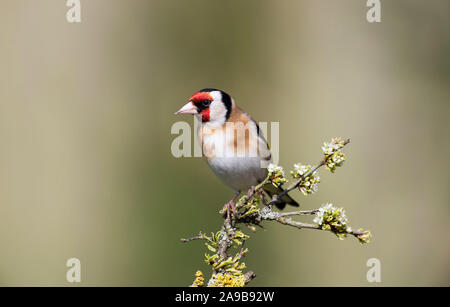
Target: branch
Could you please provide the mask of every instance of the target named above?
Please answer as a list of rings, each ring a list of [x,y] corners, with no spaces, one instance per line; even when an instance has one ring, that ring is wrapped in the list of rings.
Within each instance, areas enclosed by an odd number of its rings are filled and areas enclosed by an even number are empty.
[[[324,230],[333,232],[333,229],[323,229],[320,225],[316,224],[304,223],[296,221],[286,216],[304,215],[309,214],[316,214],[319,210],[302,211],[286,212],[282,213],[269,210],[264,210],[264,208],[260,214],[261,220],[266,220],[275,221],[281,224],[294,227],[300,229],[307,229]],[[359,239],[362,236],[366,234],[366,232],[362,230],[352,230],[345,233],[352,235]]]
[[[245,282],[245,284],[247,284],[256,277],[256,274],[252,271],[248,271],[248,272],[244,274]]]
[[[286,182],[283,169],[277,166],[269,166],[269,174],[266,179],[256,186],[251,188],[247,193],[239,199],[235,205],[236,213],[229,218],[225,218],[221,230],[208,236],[200,232],[198,236],[180,240],[185,243],[196,240],[206,240],[205,244],[214,255],[205,254],[205,262],[212,266],[212,275],[207,284],[205,285],[203,273],[198,270],[193,286],[199,287],[204,286],[244,286],[255,277],[255,273],[250,271],[243,273],[246,264],[241,261],[249,249],[242,248],[248,237],[239,228],[240,223],[248,226],[250,230],[256,231],[255,226],[262,227],[261,222],[266,221],[272,221],[299,229],[325,230],[333,233],[341,239],[349,235],[356,237],[362,243],[369,243],[370,231],[358,230],[353,230],[349,225],[343,209],[335,207],[331,204],[327,204],[317,209],[287,212],[281,212],[273,211],[273,205],[278,203],[286,195],[292,191],[298,189],[306,195],[316,192],[316,189],[311,187],[321,181],[316,172],[319,168],[324,166],[333,173],[345,161],[345,155],[340,151],[343,147],[350,143],[349,139],[334,138],[330,143],[324,143],[322,149],[325,157],[314,167],[302,165],[294,165],[295,171],[291,172],[296,181],[278,195],[274,195],[271,201],[267,203],[262,188],[267,184],[273,184],[279,186]],[[315,216],[314,224],[301,222],[291,219],[295,216]],[[241,249],[233,257],[228,250],[233,247]]]

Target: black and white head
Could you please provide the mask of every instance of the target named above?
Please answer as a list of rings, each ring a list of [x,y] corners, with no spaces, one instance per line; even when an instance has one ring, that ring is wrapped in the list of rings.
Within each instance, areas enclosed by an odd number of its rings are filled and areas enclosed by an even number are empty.
[[[201,117],[202,123],[215,127],[221,126],[228,120],[231,115],[232,110],[235,104],[229,94],[217,89],[208,88],[206,89],[202,89],[191,96],[187,104],[174,114],[195,114]]]

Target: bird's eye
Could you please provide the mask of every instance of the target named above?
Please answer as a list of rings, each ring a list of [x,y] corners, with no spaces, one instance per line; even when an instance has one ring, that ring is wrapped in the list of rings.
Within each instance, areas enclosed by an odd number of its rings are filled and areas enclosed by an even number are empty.
[[[203,107],[207,107],[211,104],[211,100],[204,100],[201,102]]]

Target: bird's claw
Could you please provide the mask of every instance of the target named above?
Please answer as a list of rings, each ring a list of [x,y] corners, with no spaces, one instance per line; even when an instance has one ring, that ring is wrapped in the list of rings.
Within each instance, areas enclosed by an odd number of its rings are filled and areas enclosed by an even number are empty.
[[[235,200],[237,197],[237,195],[236,195],[226,204],[225,204],[222,210],[222,212],[224,216],[226,215],[228,221],[230,222],[231,220],[231,212],[233,212],[234,217],[238,217],[237,208],[236,210],[235,204]]]
[[[248,198],[249,198],[254,194],[255,190],[255,186],[251,186],[251,187],[248,192],[247,197]]]

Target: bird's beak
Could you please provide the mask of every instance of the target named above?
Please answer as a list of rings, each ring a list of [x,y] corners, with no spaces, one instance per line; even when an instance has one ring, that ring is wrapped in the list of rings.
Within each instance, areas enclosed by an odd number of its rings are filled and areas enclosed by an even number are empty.
[[[196,114],[198,113],[197,109],[193,103],[192,102],[188,102],[187,104],[183,106],[180,110],[179,110],[174,114]]]

